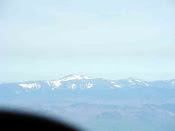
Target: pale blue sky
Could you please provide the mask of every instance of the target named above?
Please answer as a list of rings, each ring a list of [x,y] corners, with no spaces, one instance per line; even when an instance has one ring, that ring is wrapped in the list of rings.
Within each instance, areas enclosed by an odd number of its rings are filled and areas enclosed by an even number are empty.
[[[175,78],[175,0],[87,0],[15,0],[0,0],[0,82],[20,81],[29,80],[50,79],[54,79],[71,74],[85,74],[96,77],[101,77],[115,79],[130,77],[131,76],[140,78],[146,80],[169,79]]]

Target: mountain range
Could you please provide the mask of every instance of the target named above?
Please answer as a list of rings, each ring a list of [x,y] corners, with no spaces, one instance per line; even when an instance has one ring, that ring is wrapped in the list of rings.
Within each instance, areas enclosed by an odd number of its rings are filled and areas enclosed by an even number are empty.
[[[24,97],[32,98],[40,99],[38,98],[44,99],[48,99],[50,98],[57,99],[58,97],[63,98],[83,98],[87,97],[88,100],[90,96],[91,97],[95,97],[104,98],[104,97],[112,99],[113,96],[116,99],[121,99],[125,97],[129,100],[129,97],[133,99],[133,98],[141,100],[141,96],[142,98],[148,100],[146,99],[150,97],[154,97],[159,100],[160,97],[160,99],[169,97],[171,97],[167,99],[173,98],[175,90],[175,79],[169,80],[150,81],[146,81],[139,79],[131,77],[126,79],[114,80],[107,79],[101,78],[95,78],[84,75],[71,75],[55,80],[48,80],[30,81],[22,82],[8,83],[4,83],[0,84],[0,101],[5,101],[9,99],[13,100],[17,98],[17,97],[21,97],[18,99],[24,99]]]
[[[83,90],[92,89],[108,89],[135,88],[175,88],[175,79],[167,80],[150,81],[146,81],[132,77],[126,78],[128,79],[112,80],[101,78],[95,78],[84,75],[71,75],[55,80],[49,80],[29,81],[24,82],[6,83],[1,83],[0,86],[0,90],[4,88],[5,87],[6,88],[13,87],[13,91],[16,87],[16,89],[23,89],[27,91],[32,90],[37,90],[45,88],[52,90],[61,89],[75,89],[73,90],[79,89]]]

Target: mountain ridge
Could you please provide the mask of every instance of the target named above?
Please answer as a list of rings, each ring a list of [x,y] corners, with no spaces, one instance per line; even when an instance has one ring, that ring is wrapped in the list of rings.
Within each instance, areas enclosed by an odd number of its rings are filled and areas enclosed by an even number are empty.
[[[14,85],[19,88],[30,89],[38,89],[46,87],[51,89],[52,90],[65,88],[78,89],[89,89],[94,87],[99,88],[99,87],[115,89],[118,88],[138,88],[153,87],[170,88],[175,87],[175,79],[165,80],[147,81],[142,80],[134,77],[129,77],[125,79],[113,80],[101,78],[96,78],[90,77],[86,75],[68,75],[68,76],[60,78],[61,79],[47,80],[29,81],[20,82],[8,83],[1,83],[0,86],[1,87],[5,85],[6,86],[10,86]]]

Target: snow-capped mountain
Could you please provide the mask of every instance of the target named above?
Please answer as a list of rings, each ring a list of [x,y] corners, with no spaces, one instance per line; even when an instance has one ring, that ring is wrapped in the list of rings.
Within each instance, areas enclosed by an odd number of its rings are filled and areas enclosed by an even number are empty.
[[[146,81],[143,81],[143,80],[132,77],[130,77],[126,79],[116,80],[116,84],[117,82],[119,86],[120,85],[122,87],[149,87],[150,85],[150,83]]]
[[[56,80],[46,81],[47,84],[52,87],[52,89],[61,87],[62,88],[66,87],[70,88],[75,89],[78,87],[82,89],[85,88],[91,88],[93,85],[91,81],[94,79],[88,76],[82,75],[69,75],[69,76]]]
[[[70,75],[63,78],[58,79],[54,80],[33,81],[22,82],[12,83],[4,83],[0,84],[0,88],[1,92],[4,91],[9,92],[7,91],[11,92],[15,91],[16,93],[20,93],[21,91],[25,91],[27,92],[32,91],[36,91],[40,90],[45,91],[43,90],[51,91],[61,89],[87,90],[92,89],[90,90],[98,89],[102,90],[117,89],[122,89],[130,88],[128,89],[137,88],[171,88],[175,87],[175,80],[170,80],[150,81],[146,81],[132,77],[126,78],[128,79],[112,80],[100,78],[95,78],[84,75]]]

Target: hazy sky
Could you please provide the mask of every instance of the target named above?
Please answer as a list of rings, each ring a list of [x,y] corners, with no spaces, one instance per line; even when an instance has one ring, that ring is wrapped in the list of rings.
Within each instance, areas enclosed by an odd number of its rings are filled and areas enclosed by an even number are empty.
[[[87,0],[15,0],[0,0],[0,82],[46,79],[56,79],[63,76],[71,74],[85,74],[96,77],[101,77],[115,79],[124,78],[132,76],[146,80],[169,79],[175,78],[175,0]]]

